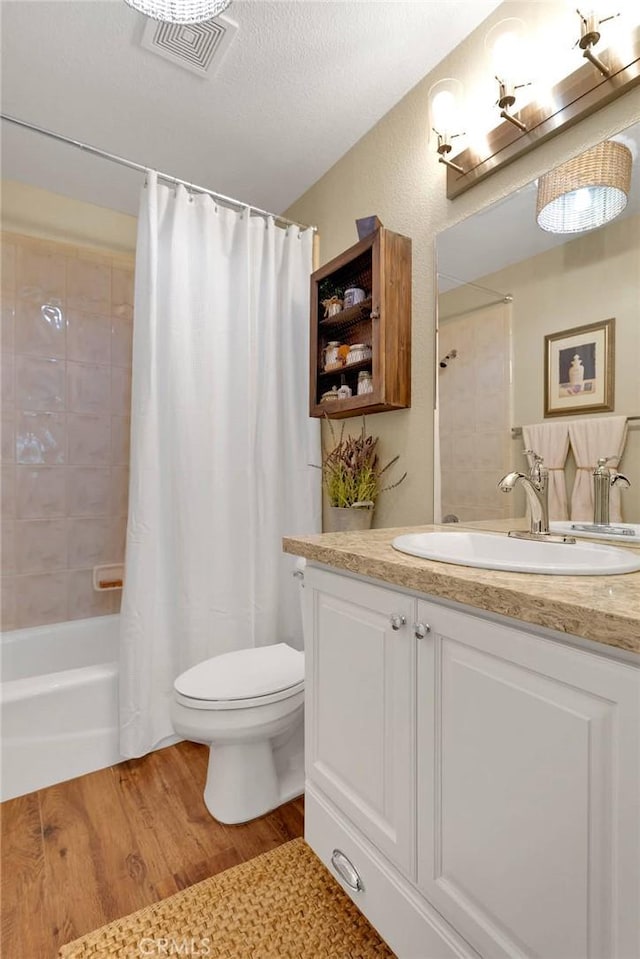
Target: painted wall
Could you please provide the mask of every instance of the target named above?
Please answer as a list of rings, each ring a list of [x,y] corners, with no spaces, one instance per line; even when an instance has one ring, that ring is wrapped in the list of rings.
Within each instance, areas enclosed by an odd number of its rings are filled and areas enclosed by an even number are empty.
[[[382,458],[400,453],[402,467],[408,469],[409,477],[398,489],[383,495],[376,511],[375,526],[380,527],[430,522],[433,515],[433,427],[435,304],[435,241],[437,233],[512,192],[550,168],[640,119],[640,89],[636,89],[591,117],[502,170],[452,202],[445,196],[445,173],[428,138],[428,92],[433,83],[446,76],[458,77],[469,91],[489,104],[496,99],[484,46],[485,35],[490,26],[508,16],[519,16],[537,31],[562,19],[565,30],[567,6],[559,3],[514,1],[505,3],[393,109],[285,213],[297,221],[318,225],[321,239],[321,262],[326,262],[356,241],[355,219],[376,213],[387,228],[413,238],[413,310],[412,409],[380,414],[368,419],[369,429],[380,436]]]
[[[106,208],[76,200],[17,181],[4,179],[1,184],[0,199],[0,217],[4,231],[79,245],[110,253],[134,254],[135,249],[137,220],[133,217]]]

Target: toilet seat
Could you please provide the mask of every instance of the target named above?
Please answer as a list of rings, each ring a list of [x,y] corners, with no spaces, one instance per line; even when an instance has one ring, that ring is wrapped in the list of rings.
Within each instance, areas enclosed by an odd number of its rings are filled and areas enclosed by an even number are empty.
[[[265,705],[293,697],[304,689],[304,654],[283,643],[236,651],[216,656],[192,667],[180,675],[174,682],[176,701],[190,708],[212,710],[240,709]]]

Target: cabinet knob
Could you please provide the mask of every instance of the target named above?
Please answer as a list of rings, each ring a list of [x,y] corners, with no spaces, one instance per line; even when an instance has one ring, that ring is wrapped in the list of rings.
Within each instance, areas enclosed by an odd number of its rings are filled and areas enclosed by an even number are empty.
[[[298,570],[293,571],[292,576],[297,579],[302,580],[304,579],[304,572],[301,570],[296,569]]]
[[[334,849],[331,858],[331,862],[335,870],[345,883],[352,889],[359,892],[364,890],[364,885],[356,869],[346,855],[340,849]]]
[[[393,630],[397,631],[406,624],[406,616],[399,614],[394,614],[390,616],[390,623]]]
[[[426,623],[419,622],[413,624],[414,635],[418,639],[424,639],[431,631],[431,626]]]

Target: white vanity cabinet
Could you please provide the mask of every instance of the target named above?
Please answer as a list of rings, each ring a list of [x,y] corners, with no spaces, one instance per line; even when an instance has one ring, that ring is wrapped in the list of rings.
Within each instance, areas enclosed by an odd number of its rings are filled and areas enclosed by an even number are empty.
[[[454,956],[494,959],[635,959],[640,953],[640,669],[606,655],[580,648],[514,622],[311,566],[305,573],[307,839],[400,959],[437,959]]]

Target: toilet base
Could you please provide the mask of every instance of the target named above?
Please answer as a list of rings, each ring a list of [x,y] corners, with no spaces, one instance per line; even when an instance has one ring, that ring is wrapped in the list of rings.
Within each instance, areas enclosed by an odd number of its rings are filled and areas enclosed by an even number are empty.
[[[215,819],[224,824],[239,824],[262,816],[304,792],[304,770],[303,727],[300,723],[296,729],[277,744],[270,740],[238,744],[210,744],[207,777],[204,793],[204,801],[208,810]]]

